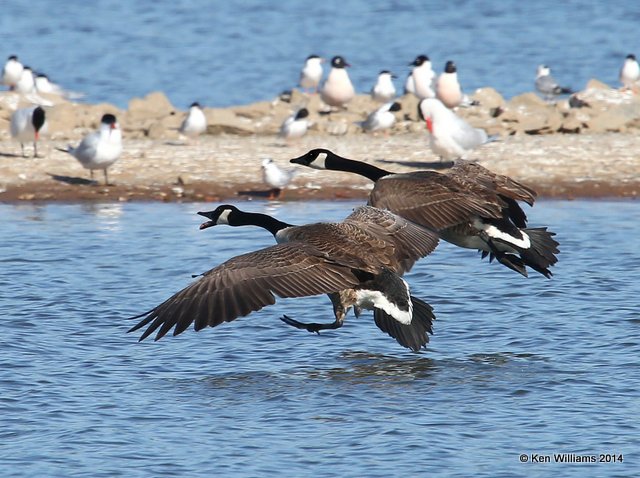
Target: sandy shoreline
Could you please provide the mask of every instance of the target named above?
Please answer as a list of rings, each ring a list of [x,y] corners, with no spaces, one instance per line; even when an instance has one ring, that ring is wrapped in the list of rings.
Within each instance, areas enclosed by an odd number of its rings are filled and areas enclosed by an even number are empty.
[[[272,136],[207,135],[185,144],[166,140],[126,140],[122,158],[110,169],[111,186],[103,186],[101,172],[96,171],[97,184],[88,183],[89,173],[72,157],[54,149],[67,143],[60,141],[44,142],[41,149],[42,158],[21,158],[19,144],[9,141],[0,141],[0,202],[38,201],[121,201],[136,200],[159,201],[215,201],[264,196],[265,186],[262,182],[260,166],[263,158],[270,157],[280,166],[294,168],[287,161],[315,147],[325,147],[347,157],[367,161],[392,171],[408,171],[437,160],[429,150],[427,134],[409,133],[389,136],[353,135],[346,136],[312,135],[289,145]],[[640,189],[640,137],[635,134],[607,133],[590,135],[518,135],[488,144],[470,156],[493,171],[511,176],[535,188],[542,197],[576,198],[581,197],[636,197]],[[367,179],[343,173],[317,171],[297,166],[298,173],[282,199],[321,199],[364,198],[371,185]]]

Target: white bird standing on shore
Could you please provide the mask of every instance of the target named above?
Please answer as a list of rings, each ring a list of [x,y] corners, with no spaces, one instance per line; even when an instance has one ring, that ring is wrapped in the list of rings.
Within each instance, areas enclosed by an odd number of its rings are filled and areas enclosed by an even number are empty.
[[[262,166],[261,166],[264,183],[271,188],[270,192],[269,199],[274,199],[279,197],[282,189],[288,185],[294,177],[296,170],[290,169],[285,170],[281,168],[270,158],[267,158],[262,161]]]
[[[35,79],[32,71],[29,66],[24,66],[19,80],[15,85],[14,89],[18,92],[24,94],[29,94],[35,92]]]
[[[414,93],[419,99],[432,98],[436,98],[435,87],[435,73],[432,68],[431,62],[428,56],[424,55],[420,55],[409,65],[413,67],[411,75],[413,80],[414,89]]]
[[[441,158],[449,160],[461,158],[467,152],[491,140],[483,129],[473,127],[449,109],[439,100],[434,98],[422,100],[419,106],[420,112],[427,124],[427,128],[430,132],[430,146],[433,152]]]
[[[301,71],[299,81],[299,86],[304,89],[308,89],[316,93],[323,74],[322,62],[325,60],[317,55],[310,55],[305,61],[305,63]]]
[[[46,74],[38,73],[35,77],[35,89],[40,93],[50,94],[63,95],[64,93],[61,87],[56,84],[51,82]]]
[[[199,103],[195,102],[190,105],[189,110],[178,131],[188,137],[196,137],[207,131],[207,122],[206,117]]]
[[[413,78],[412,71],[410,71],[407,76],[405,80],[404,89],[404,94],[411,94],[416,95],[415,88],[415,86]]]
[[[40,135],[46,133],[48,126],[44,109],[40,106],[17,109],[11,116],[10,123],[10,132],[12,137],[20,142],[23,157],[25,157],[24,142],[33,141],[34,149],[34,157],[38,157],[37,145]]]
[[[331,65],[332,67],[325,82],[320,91],[321,98],[324,103],[333,107],[345,107],[346,103],[352,100],[355,95],[355,90],[347,72],[346,67],[350,66],[342,56],[336,56],[332,58]]]
[[[366,120],[360,123],[360,125],[365,131],[369,132],[384,131],[386,132],[395,124],[396,120],[394,113],[401,110],[401,105],[397,102],[388,102],[380,107],[369,115]]]
[[[629,54],[626,58],[620,72],[619,79],[623,86],[623,89],[637,89],[640,85],[640,66],[634,54]]]
[[[461,104],[463,97],[457,73],[457,67],[453,61],[447,61],[445,67],[444,72],[439,75],[436,84],[436,97],[448,108],[453,109]]]
[[[281,126],[279,133],[279,136],[286,139],[292,139],[299,138],[305,135],[309,126],[308,115],[309,117],[309,112],[307,108],[301,108],[293,114],[285,119]]]
[[[396,89],[393,83],[393,79],[397,77],[387,70],[382,70],[379,74],[376,82],[371,91],[371,96],[373,100],[382,103],[386,103],[394,99],[396,95]]]
[[[17,55],[10,55],[8,59],[3,68],[2,80],[3,84],[7,85],[12,90],[20,79],[23,71],[23,66],[18,59]]]
[[[574,93],[571,88],[560,86],[553,76],[551,75],[551,71],[549,67],[545,65],[539,65],[537,69],[537,73],[535,82],[535,86],[538,92],[542,94],[546,101],[552,101],[557,95],[568,94]]]
[[[85,136],[77,147],[68,145],[67,149],[58,149],[61,151],[69,153],[77,159],[83,167],[90,170],[91,179],[93,180],[93,171],[99,169],[103,170],[105,181],[105,185],[109,185],[107,170],[120,156],[122,152],[122,133],[115,116],[112,114],[103,114],[99,130]]]

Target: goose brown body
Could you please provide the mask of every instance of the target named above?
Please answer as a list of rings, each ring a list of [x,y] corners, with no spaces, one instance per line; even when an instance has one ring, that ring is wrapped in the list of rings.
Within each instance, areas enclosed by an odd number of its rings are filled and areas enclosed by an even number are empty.
[[[148,325],[140,340],[144,339],[157,330],[156,341],[174,328],[173,334],[178,335],[193,323],[195,330],[215,326],[249,314],[275,302],[275,297],[301,297],[328,293],[332,301],[336,318],[335,326],[319,328],[338,328],[349,308],[360,304],[362,292],[372,289],[384,293],[386,283],[407,291],[399,302],[413,301],[416,306],[417,320],[408,324],[392,324],[397,318],[378,308],[373,311],[376,324],[403,345],[416,350],[427,343],[433,317],[431,306],[418,299],[409,296],[408,287],[398,275],[410,269],[416,260],[429,254],[438,244],[437,235],[394,214],[367,206],[358,208],[341,223],[319,223],[301,226],[293,226],[266,215],[243,212],[232,206],[225,205],[212,212],[200,214],[213,220],[201,225],[201,229],[218,224],[241,225],[258,225],[272,232],[279,244],[233,258],[203,274],[201,278],[153,309],[134,318],[146,317],[129,331],[134,331]],[[289,324],[301,328],[302,324],[289,318]],[[408,305],[408,312],[414,309]]]
[[[558,244],[545,228],[527,229],[527,217],[517,201],[524,201],[533,206],[536,195],[534,190],[506,176],[496,174],[478,164],[460,162],[446,172],[424,171],[396,174],[366,163],[341,157],[326,149],[316,149],[290,161],[317,169],[328,169],[355,173],[371,179],[375,184],[367,203],[378,208],[387,209],[411,221],[438,232],[441,238],[460,247],[478,249],[508,267],[527,277],[525,264],[549,278],[551,274],[548,268],[557,262]]]

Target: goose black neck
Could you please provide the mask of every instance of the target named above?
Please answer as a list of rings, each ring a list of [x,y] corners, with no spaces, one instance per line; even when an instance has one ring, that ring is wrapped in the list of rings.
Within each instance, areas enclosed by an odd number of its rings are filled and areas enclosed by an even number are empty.
[[[376,181],[383,177],[393,173],[361,161],[348,159],[334,154],[327,157],[325,164],[326,169],[334,170],[353,173],[363,176],[375,182]]]
[[[245,226],[249,225],[261,227],[265,229],[275,236],[277,232],[288,227],[291,227],[292,225],[278,220],[266,214],[246,212],[236,211],[233,217],[229,217],[229,224],[233,226]]]

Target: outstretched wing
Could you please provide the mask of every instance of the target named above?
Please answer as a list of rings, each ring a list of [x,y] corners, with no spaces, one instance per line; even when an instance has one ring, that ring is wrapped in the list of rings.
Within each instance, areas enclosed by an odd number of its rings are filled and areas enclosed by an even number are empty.
[[[196,331],[208,326],[213,328],[223,322],[228,322],[275,303],[274,294],[280,297],[300,297],[335,292],[353,287],[360,282],[353,268],[330,259],[313,247],[300,243],[290,243],[277,245],[235,257],[207,272],[198,280],[174,295],[150,311],[132,318],[146,317],[128,332],[134,331],[150,324],[139,340],[144,339],[160,327],[155,339],[160,339],[174,326],[173,335],[178,335],[193,323]]]
[[[525,202],[531,206],[534,204],[537,194],[535,190],[507,176],[495,173],[477,163],[473,163],[467,161],[459,162],[448,173],[455,176],[464,176],[470,178],[485,187],[503,196],[516,200],[520,200]]]
[[[459,224],[467,222],[475,216],[494,218],[501,218],[501,207],[493,202],[469,193],[462,188],[457,182],[443,174],[429,171],[422,171],[408,174],[396,174],[384,177],[377,181],[375,186],[369,197],[369,204],[378,208],[387,209],[419,225],[438,231]]]

